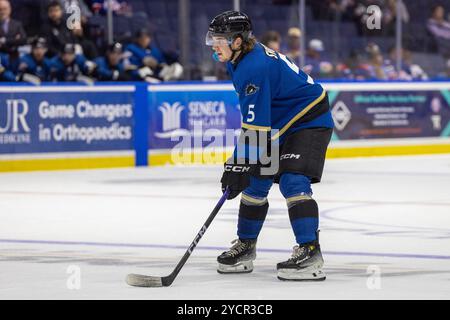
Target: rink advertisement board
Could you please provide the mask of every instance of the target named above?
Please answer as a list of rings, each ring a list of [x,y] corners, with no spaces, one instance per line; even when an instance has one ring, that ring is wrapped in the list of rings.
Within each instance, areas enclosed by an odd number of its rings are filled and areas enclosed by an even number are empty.
[[[227,155],[232,150],[240,131],[241,117],[238,97],[231,82],[203,83],[182,82],[162,84],[130,83],[87,86],[81,85],[49,85],[38,86],[10,85],[0,86],[0,171],[130,166],[135,165],[154,165],[179,162],[173,160],[174,150],[180,147],[202,157],[208,153]],[[332,139],[345,141],[332,143],[327,156],[336,157],[406,154],[450,153],[450,82],[409,82],[338,83],[322,83],[328,93],[335,127]],[[400,146],[386,147],[386,141],[398,138],[424,138],[439,137],[439,142],[424,142],[399,150]],[[345,147],[347,142],[360,144],[355,147]],[[379,150],[372,147],[376,141],[380,141]]]
[[[419,83],[366,83],[362,84],[332,84],[326,85],[330,100],[332,114],[335,125],[334,138],[339,140],[372,139],[408,138],[450,136],[450,96],[448,83],[436,83],[431,86],[427,83],[423,84]]]
[[[91,87],[81,86],[53,86],[51,87],[0,87],[0,154],[54,153],[61,152],[73,152],[133,150],[134,100],[134,86]]]
[[[214,145],[233,146],[240,129],[241,117],[237,95],[230,84],[214,84],[194,85],[162,85],[149,87],[149,118],[150,124],[149,137],[149,149],[170,149],[180,147],[203,148]],[[231,133],[227,137],[226,128]]]

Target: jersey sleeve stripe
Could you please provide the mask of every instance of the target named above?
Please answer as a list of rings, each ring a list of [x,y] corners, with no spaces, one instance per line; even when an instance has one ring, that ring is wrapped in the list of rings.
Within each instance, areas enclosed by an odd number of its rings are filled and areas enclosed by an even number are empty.
[[[301,111],[296,115],[282,128],[272,137],[272,140],[275,140],[279,138],[283,133],[287,131],[292,124],[293,124],[303,116],[323,99],[325,98],[326,92],[327,91],[323,90],[321,95],[313,101],[308,105]]]
[[[241,126],[243,128],[252,130],[269,131],[271,130],[271,127],[263,126],[251,125],[246,123],[242,123]]]

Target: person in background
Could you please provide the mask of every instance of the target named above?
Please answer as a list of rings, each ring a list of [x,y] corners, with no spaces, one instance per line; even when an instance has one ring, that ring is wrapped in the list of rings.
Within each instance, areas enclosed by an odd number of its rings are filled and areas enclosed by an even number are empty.
[[[166,62],[165,58],[161,50],[153,43],[151,33],[146,29],[144,28],[137,31],[135,35],[135,41],[127,46],[125,49],[131,63],[139,67],[146,66],[152,69],[156,69],[159,64]]]
[[[26,34],[23,27],[21,22],[13,19],[11,19],[11,5],[9,1],[5,0],[0,0],[0,52],[8,55],[8,64],[10,69],[14,74],[19,64],[19,54],[18,47],[26,44]]]
[[[439,52],[445,57],[450,57],[450,22],[445,20],[445,11],[443,6],[438,5],[433,9],[431,17],[428,20],[427,25],[427,29],[435,39]]]
[[[16,82],[17,80],[16,76],[9,68],[9,58],[8,54],[0,53],[0,81],[5,82]]]
[[[412,55],[411,51],[402,48],[401,51],[402,62],[400,68],[400,70],[396,70],[396,79],[401,80],[428,80],[428,76],[421,66],[413,62]],[[392,68],[396,68],[397,62],[397,57],[396,53],[397,53],[396,47],[392,47],[388,53],[388,59],[385,60],[385,65],[392,65]]]
[[[54,0],[50,2],[47,7],[47,12],[48,18],[47,22],[43,27],[41,31],[42,35],[46,37],[48,46],[48,56],[53,56],[57,55],[62,52],[65,45],[73,42],[73,36],[71,30],[68,29],[64,16],[63,8],[59,1]]]
[[[92,15],[93,15],[88,6],[83,0],[59,0],[65,12],[69,11],[71,7],[77,7],[81,15],[80,19],[82,23],[86,23],[88,18],[92,17]]]
[[[111,2],[113,14],[121,16],[131,17],[133,16],[133,12],[132,8],[128,2],[124,0],[112,0]],[[106,15],[108,10],[109,0],[91,0],[91,8],[94,13],[94,14],[101,15]]]
[[[329,78],[333,76],[333,66],[330,62],[325,60],[321,57],[321,53],[324,52],[324,46],[322,41],[318,39],[312,39],[309,43],[305,58],[305,65],[303,69],[309,75],[314,78]]]
[[[336,77],[340,79],[353,80],[363,81],[371,78],[370,68],[367,64],[363,62],[361,57],[356,51],[352,51],[347,59],[343,62],[337,64],[335,74],[336,72]]]
[[[268,47],[269,48],[276,51],[276,52],[280,52],[281,48],[281,36],[278,32],[273,30],[270,30],[263,34],[261,38],[261,43]]]
[[[91,61],[87,60],[84,56],[80,54],[76,54],[75,44],[66,44],[60,54],[52,59],[51,76],[52,80],[61,81],[67,81],[71,82],[75,81],[79,81],[87,83],[91,83],[92,79],[90,77],[93,73],[95,69],[96,65]]]
[[[368,64],[371,76],[370,79],[385,80],[393,80],[398,79],[398,73],[396,72],[395,67],[389,59],[385,59],[378,45],[372,42],[366,46],[366,51],[368,59]]]
[[[47,50],[47,43],[45,38],[40,37],[33,40],[32,45],[31,53],[23,56],[20,60],[18,71],[19,78],[20,80],[38,84],[42,81],[50,81],[51,60],[45,57]]]
[[[100,81],[126,81],[130,80],[130,74],[128,71],[127,66],[123,58],[123,47],[121,43],[116,42],[109,46],[104,57],[99,57],[94,61],[97,66],[96,73],[96,78]]]
[[[387,0],[382,10],[382,31],[385,36],[395,36],[396,30],[397,10],[397,6],[398,2],[400,6],[399,10],[401,19],[403,23],[407,24],[410,20],[408,9],[404,1],[400,2],[396,0]]]
[[[98,55],[98,52],[96,47],[93,41],[92,41],[84,35],[84,31],[83,27],[81,23],[76,23],[72,31],[72,35],[73,41],[77,46],[77,53],[79,54],[83,54],[87,59],[91,60],[95,59]]]
[[[151,35],[147,29],[140,29],[135,36],[135,42],[128,45],[125,50],[125,57],[130,64],[135,66],[136,70],[133,74],[133,80],[144,80],[150,82],[159,82],[162,80],[166,81],[179,79],[181,76],[184,68],[177,62],[169,64],[161,50],[153,43]]]
[[[291,27],[288,31],[287,36],[287,49],[285,53],[286,56],[293,62],[298,65],[300,65],[300,48],[301,44],[300,39],[302,35],[300,29],[295,27]]]

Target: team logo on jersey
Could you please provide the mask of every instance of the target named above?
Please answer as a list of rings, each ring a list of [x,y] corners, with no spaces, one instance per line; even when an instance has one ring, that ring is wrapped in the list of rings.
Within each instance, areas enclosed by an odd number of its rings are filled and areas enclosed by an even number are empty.
[[[259,89],[260,88],[253,84],[248,84],[246,87],[245,92],[246,96],[256,93]]]

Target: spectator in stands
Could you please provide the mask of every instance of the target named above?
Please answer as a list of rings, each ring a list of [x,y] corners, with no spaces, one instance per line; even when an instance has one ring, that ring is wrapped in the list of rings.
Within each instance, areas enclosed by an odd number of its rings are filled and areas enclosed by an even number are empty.
[[[398,1],[396,0],[387,0],[382,10],[382,31],[385,36],[394,36],[396,33],[397,8]],[[410,19],[408,10],[406,6],[405,1],[401,1],[400,4],[400,17],[403,23],[408,23]]]
[[[319,1],[311,1],[310,3],[315,20],[333,20],[337,19],[344,20],[350,20],[353,15],[353,11],[357,1],[355,0],[323,0]]]
[[[445,20],[445,11],[443,6],[439,5],[433,8],[432,14],[427,23],[427,28],[434,38],[439,49],[439,52],[445,56],[443,57],[450,57],[450,22]]]
[[[300,41],[301,33],[300,29],[295,27],[291,27],[288,31],[287,36],[287,49],[285,53],[285,54],[290,60],[299,65],[300,51],[301,42]]]
[[[95,69],[95,63],[86,59],[82,54],[76,54],[75,44],[66,44],[60,54],[56,56],[52,59],[52,68],[51,72],[52,76],[52,80],[61,81],[79,81],[87,83],[91,83],[93,81],[90,77],[93,73]]]
[[[129,66],[127,66],[123,58],[123,47],[121,43],[116,42],[108,47],[106,53],[104,57],[98,57],[95,61],[97,66],[96,73],[96,78],[100,81],[125,81],[130,80]]]
[[[18,47],[26,43],[26,35],[21,22],[11,19],[11,6],[9,1],[5,0],[0,0],[0,52],[8,54],[9,68],[14,72],[16,71],[19,63],[19,54]]]
[[[324,50],[324,46],[322,41],[318,39],[312,39],[309,43],[305,58],[305,65],[303,69],[309,75],[314,78],[329,78],[333,76],[333,65],[328,61],[322,58],[321,54]]]
[[[400,70],[396,70],[396,75],[395,79],[402,80],[428,80],[428,76],[420,65],[416,64],[412,62],[412,55],[410,51],[402,48],[401,53],[402,62],[400,68]],[[385,66],[392,65],[392,68],[396,68],[397,64],[397,52],[396,47],[392,47],[389,51],[389,59],[385,60]]]
[[[65,12],[69,12],[71,7],[77,7],[81,15],[80,20],[82,23],[86,23],[88,18],[92,16],[93,15],[88,6],[83,0],[59,0]]]
[[[73,41],[72,31],[68,29],[64,15],[63,8],[59,1],[54,0],[50,2],[47,7],[48,21],[43,27],[41,31],[42,35],[47,38],[48,48],[48,56],[54,56],[62,52],[65,44],[74,42]]]
[[[72,32],[73,43],[77,44],[77,53],[82,54],[88,59],[91,60],[95,59],[98,55],[98,52],[94,42],[85,36],[83,27],[81,23],[75,23]]]
[[[368,63],[371,76],[372,79],[385,80],[394,80],[398,79],[398,75],[395,67],[389,59],[385,59],[378,45],[372,42],[366,46],[366,52],[368,56]]]
[[[9,58],[8,54],[0,53],[0,81],[7,82],[14,82],[16,81],[16,77],[14,73],[10,70],[9,69]]]
[[[130,17],[133,15],[132,8],[128,2],[124,0],[112,0],[111,2],[113,14],[117,15]],[[91,0],[91,6],[92,10],[95,14],[106,15],[110,1],[111,0]]]
[[[31,53],[23,56],[20,60],[18,71],[19,79],[23,81],[32,82],[30,83],[38,84],[42,81],[50,81],[51,60],[45,57],[47,50],[47,43],[46,38],[40,37],[33,40],[32,45]]]
[[[356,51],[352,51],[349,56],[344,62],[340,63],[336,66],[336,77],[341,79],[356,80],[366,80],[371,78],[370,68],[367,64],[363,62],[361,57]]]
[[[261,43],[270,48],[278,52],[280,52],[281,44],[281,36],[278,32],[273,30],[268,30],[261,38]]]
[[[177,62],[169,64],[161,50],[153,44],[151,36],[147,29],[141,29],[136,33],[135,42],[127,46],[125,55],[131,64],[135,66],[137,70],[133,74],[135,80],[144,80],[150,82],[155,82],[179,79],[181,77],[183,70],[182,66]]]

